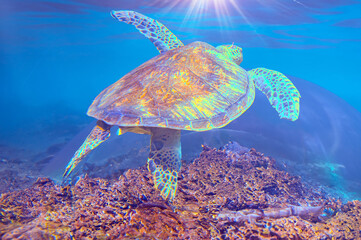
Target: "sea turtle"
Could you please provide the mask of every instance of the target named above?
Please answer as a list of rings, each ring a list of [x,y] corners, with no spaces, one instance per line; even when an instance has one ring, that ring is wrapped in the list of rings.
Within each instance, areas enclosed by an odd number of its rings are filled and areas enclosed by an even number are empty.
[[[75,167],[87,154],[110,136],[110,130],[111,126],[117,126],[119,135],[128,132],[151,135],[150,151],[147,163],[154,180],[156,188],[160,190],[161,196],[167,200],[173,200],[176,194],[178,173],[181,167],[181,130],[204,131],[223,127],[244,113],[254,101],[256,87],[264,93],[273,107],[278,111],[280,117],[294,121],[298,118],[300,94],[290,80],[281,73],[263,68],[258,68],[247,71],[238,65],[243,61],[242,49],[234,44],[214,47],[204,42],[195,42],[185,45],[163,25],[157,21],[134,11],[112,11],[111,15],[118,20],[135,26],[139,31],[153,42],[160,54],[141,65],[101,92],[95,99],[89,108],[87,114],[97,119],[97,124],[74,155],[67,166],[64,175],[65,180]]]

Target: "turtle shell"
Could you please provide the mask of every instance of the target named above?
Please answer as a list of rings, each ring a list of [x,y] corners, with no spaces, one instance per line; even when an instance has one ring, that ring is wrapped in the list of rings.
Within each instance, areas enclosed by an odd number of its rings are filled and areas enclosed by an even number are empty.
[[[253,81],[249,81],[247,71],[228,59],[215,48],[207,43],[195,42],[163,53],[151,59],[132,71],[104,90],[97,96],[88,110],[88,115],[112,125],[127,126],[161,127],[175,129],[202,131],[222,127],[241,115],[253,103],[255,90]]]

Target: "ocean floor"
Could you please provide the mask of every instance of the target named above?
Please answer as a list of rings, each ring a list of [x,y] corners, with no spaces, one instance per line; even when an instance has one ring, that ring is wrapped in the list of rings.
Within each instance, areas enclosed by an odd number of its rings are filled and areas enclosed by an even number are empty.
[[[243,148],[236,143],[231,143],[219,150],[204,146],[200,156],[191,163],[184,162],[179,177],[179,183],[176,197],[172,203],[163,200],[153,186],[152,177],[145,166],[135,169],[126,170],[119,178],[97,178],[87,175],[79,179],[75,185],[62,187],[47,178],[25,178],[25,189],[14,190],[2,194],[0,200],[0,239],[7,239],[221,239],[361,239],[361,201],[343,201],[329,194],[325,188],[310,185],[297,176],[292,175],[278,167],[274,159],[252,149]]]

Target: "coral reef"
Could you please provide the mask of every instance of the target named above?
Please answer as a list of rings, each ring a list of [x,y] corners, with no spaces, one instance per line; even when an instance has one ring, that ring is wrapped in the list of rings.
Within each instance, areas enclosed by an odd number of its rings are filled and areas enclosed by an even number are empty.
[[[184,239],[357,239],[361,237],[360,230],[361,202],[355,201],[343,204],[340,200],[333,199],[303,183],[300,178],[277,169],[274,159],[267,157],[253,149],[238,148],[233,145],[219,150],[204,146],[201,154],[192,164],[184,164],[178,178],[179,183],[177,195],[171,204],[163,200],[153,186],[153,180],[145,166],[138,169],[128,170],[116,180],[84,177],[73,186],[60,187],[47,178],[39,178],[30,188],[2,194],[0,200],[0,239]]]

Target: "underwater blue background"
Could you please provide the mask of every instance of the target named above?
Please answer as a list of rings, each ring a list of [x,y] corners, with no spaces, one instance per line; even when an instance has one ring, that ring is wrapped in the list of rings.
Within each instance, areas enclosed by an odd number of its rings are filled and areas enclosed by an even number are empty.
[[[88,107],[100,91],[114,82],[131,70],[158,54],[152,43],[131,26],[114,20],[108,13],[112,10],[134,10],[156,19],[165,25],[186,44],[198,40],[215,45],[235,43],[243,48],[244,60],[241,65],[246,69],[261,67],[277,70],[291,77],[301,93],[300,119],[294,123],[279,119],[262,94],[257,94],[255,104],[241,117],[240,122],[231,124],[220,135],[215,131],[198,140],[193,137],[196,147],[206,140],[218,148],[226,141],[234,139],[241,143],[294,165],[295,172],[305,171],[305,176],[324,174],[319,180],[329,184],[331,188],[343,183],[345,178],[348,182],[344,187],[353,192],[361,191],[360,161],[361,135],[360,119],[361,103],[360,59],[361,53],[361,2],[354,0],[304,1],[300,0],[240,1],[193,1],[189,0],[177,1],[97,1],[93,0],[39,1],[3,0],[0,9],[0,107],[1,111],[0,126],[0,143],[3,147],[0,157],[10,159],[15,156],[34,161],[40,160],[37,154],[58,143],[64,146],[93,121],[86,113]],[[104,156],[118,149],[116,144],[108,144],[96,154]],[[184,145],[183,149],[185,157],[191,146]],[[65,164],[69,159],[64,159],[65,153],[56,160],[63,159]],[[129,136],[128,145],[134,136]],[[14,151],[5,152],[5,147]]]

